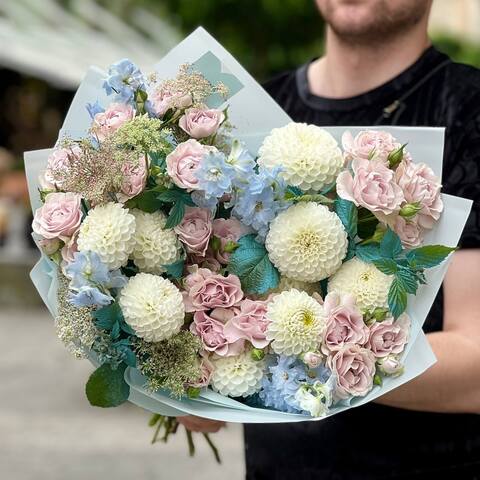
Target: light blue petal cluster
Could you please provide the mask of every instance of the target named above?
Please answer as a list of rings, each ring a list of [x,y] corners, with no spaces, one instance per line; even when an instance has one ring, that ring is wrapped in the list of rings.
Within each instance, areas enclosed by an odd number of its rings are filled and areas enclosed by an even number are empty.
[[[73,305],[78,307],[97,306],[104,306],[108,305],[113,301],[113,297],[109,295],[103,293],[97,288],[89,286],[83,286],[76,290],[71,292],[69,300]]]
[[[210,152],[203,158],[200,166],[196,173],[196,175],[200,189],[205,192],[205,198],[214,197],[218,198],[227,193],[231,193],[233,181],[236,175],[236,171],[234,167],[228,163],[226,155],[222,152],[218,151]]]
[[[97,99],[95,103],[88,103],[86,104],[86,108],[92,120],[93,120],[96,115],[105,111],[105,109],[101,106]]]
[[[109,67],[108,74],[103,85],[107,95],[115,94],[117,101],[128,103],[133,101],[135,92],[138,90],[146,90],[145,84],[145,80],[142,73],[138,67],[128,59],[123,59],[113,64]]]

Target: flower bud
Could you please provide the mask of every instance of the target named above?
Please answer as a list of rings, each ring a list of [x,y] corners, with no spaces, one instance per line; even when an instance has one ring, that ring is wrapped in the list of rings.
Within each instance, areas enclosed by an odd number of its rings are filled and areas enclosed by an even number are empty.
[[[404,370],[404,368],[397,357],[393,355],[390,355],[385,357],[378,360],[377,362],[378,370],[385,375],[392,376],[398,376],[402,374]]]
[[[393,169],[397,167],[403,159],[404,157],[404,152],[406,145],[406,144],[403,145],[389,154],[387,160],[388,160],[389,168]]]
[[[54,254],[60,249],[61,245],[60,241],[57,237],[53,239],[43,239],[39,241],[39,243],[43,251],[46,255],[50,256]]]
[[[420,204],[420,202],[416,202],[412,203],[408,203],[401,208],[399,214],[402,217],[408,220],[413,218],[423,207]]]
[[[253,360],[258,361],[262,360],[264,358],[265,354],[265,353],[262,349],[254,348],[251,351],[251,356]]]
[[[210,245],[214,252],[218,252],[220,250],[221,246],[221,241],[219,237],[213,235],[210,240]]]
[[[238,248],[239,244],[231,240],[228,240],[225,245],[223,249],[225,253],[231,253],[235,251]]]
[[[303,359],[304,363],[310,368],[314,369],[320,366],[324,357],[321,354],[313,352],[308,352],[304,354]]]

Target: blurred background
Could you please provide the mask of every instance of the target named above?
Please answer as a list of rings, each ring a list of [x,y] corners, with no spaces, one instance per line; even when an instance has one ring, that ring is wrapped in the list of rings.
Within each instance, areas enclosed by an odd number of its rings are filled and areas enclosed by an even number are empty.
[[[216,466],[203,442],[198,441],[199,451],[195,460],[187,457],[183,432],[168,445],[149,446],[148,414],[131,405],[107,411],[90,408],[84,397],[83,386],[91,369],[87,362],[75,362],[55,337],[53,323],[29,281],[28,273],[38,257],[30,239],[31,218],[22,159],[23,151],[52,147],[72,97],[89,65],[94,64],[104,68],[120,58],[128,57],[148,72],[158,59],[198,25],[204,26],[260,81],[321,54],[323,47],[323,25],[311,0],[121,0],[0,0],[0,323],[1,381],[0,412],[0,478],[48,480],[114,478],[121,480],[134,477],[151,479],[186,478],[194,471],[196,480],[227,477],[231,480],[243,478],[243,450],[241,428],[232,425],[216,437],[224,456],[224,466]],[[457,61],[480,66],[480,0],[435,0],[430,27],[433,42]]]

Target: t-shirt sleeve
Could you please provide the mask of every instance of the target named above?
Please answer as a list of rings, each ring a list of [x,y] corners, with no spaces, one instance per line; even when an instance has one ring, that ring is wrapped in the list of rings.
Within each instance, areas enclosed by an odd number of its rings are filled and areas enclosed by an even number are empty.
[[[473,200],[473,206],[459,243],[460,248],[480,248],[480,103],[474,103],[475,111],[471,112],[467,119],[463,122],[457,122],[447,133],[451,141],[446,147],[445,153],[446,157],[444,164],[443,192],[453,195]]]

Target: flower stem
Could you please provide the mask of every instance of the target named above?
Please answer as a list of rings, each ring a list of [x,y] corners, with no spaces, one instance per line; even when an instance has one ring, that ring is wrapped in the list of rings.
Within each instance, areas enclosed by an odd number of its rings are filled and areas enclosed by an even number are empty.
[[[211,439],[208,433],[203,433],[203,435],[208,444],[212,450],[216,461],[219,464],[221,464],[221,458],[219,454],[219,452],[217,448]]]
[[[185,428],[187,439],[189,451],[189,456],[192,457],[194,456],[195,452],[195,446],[193,440],[192,432],[186,428]]]

